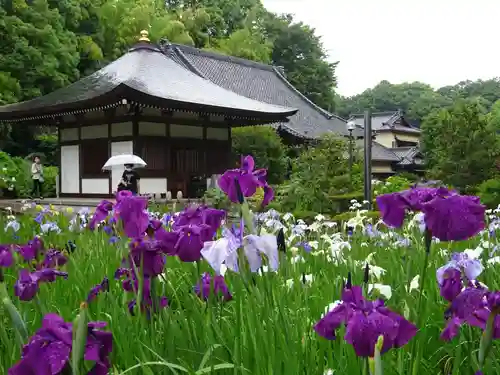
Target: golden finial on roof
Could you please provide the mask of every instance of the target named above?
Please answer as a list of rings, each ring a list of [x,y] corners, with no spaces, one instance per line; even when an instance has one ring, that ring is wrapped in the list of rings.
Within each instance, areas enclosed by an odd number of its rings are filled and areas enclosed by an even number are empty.
[[[148,36],[149,36],[149,32],[147,30],[143,30],[140,32],[141,38],[140,36],[139,41],[144,42],[150,42],[150,40]]]

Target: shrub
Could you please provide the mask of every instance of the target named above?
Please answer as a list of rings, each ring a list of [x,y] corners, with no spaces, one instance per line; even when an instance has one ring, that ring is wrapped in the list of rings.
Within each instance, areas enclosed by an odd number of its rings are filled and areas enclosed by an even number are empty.
[[[318,144],[305,150],[294,162],[290,180],[280,186],[277,190],[277,200],[282,206],[284,211],[310,211],[321,213],[336,210],[336,203],[329,197],[344,195],[360,189],[359,183],[363,180],[359,177],[361,169],[355,165],[353,169],[352,184],[350,178],[347,156],[348,152],[348,146],[346,140],[327,135]]]
[[[341,195],[336,195],[329,197],[331,202],[333,206],[332,211],[336,213],[349,211],[351,205],[351,201],[354,200],[361,202],[364,200],[364,193],[360,192],[352,192],[354,193],[349,193]]]
[[[412,182],[406,178],[399,175],[395,175],[388,178],[384,181],[377,181],[373,186],[374,196],[396,192],[408,189],[412,184]]]
[[[10,157],[6,152],[0,152],[0,196],[12,198],[23,198],[28,197],[32,189],[32,182],[30,170],[31,166],[31,162],[19,157]],[[58,173],[58,167],[44,167],[44,196],[49,197],[54,197],[56,194],[56,176]]]
[[[310,224],[314,222],[315,221],[315,217],[319,214],[317,212],[309,211],[302,211],[298,210],[293,212],[295,219],[299,219],[303,220],[308,224]]]
[[[255,165],[259,168],[265,168],[268,170],[267,175],[267,179],[270,184],[277,184],[283,182],[289,170],[289,160],[287,156],[287,149],[274,129],[268,126],[252,126],[232,129],[232,151],[235,156],[239,157],[242,155],[252,155],[255,160]]]
[[[490,208],[496,208],[500,203],[500,179],[489,179],[480,184],[478,188],[478,194],[483,204]]]
[[[358,213],[350,211],[352,212],[345,212],[337,215],[332,218],[333,221],[342,222],[343,222],[347,221],[356,216],[356,214]],[[380,218],[380,213],[377,211],[369,211],[363,214],[363,216],[365,216],[370,219],[377,220]]]

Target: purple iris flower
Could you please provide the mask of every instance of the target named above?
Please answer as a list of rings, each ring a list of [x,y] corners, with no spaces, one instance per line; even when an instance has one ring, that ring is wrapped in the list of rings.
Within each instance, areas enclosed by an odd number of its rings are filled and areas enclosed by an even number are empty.
[[[29,241],[26,245],[20,246],[17,250],[20,255],[21,255],[25,262],[30,262],[38,258],[39,254],[44,250],[44,243],[40,237],[34,237],[34,239]]]
[[[147,229],[149,225],[149,218],[146,210],[148,203],[146,198],[135,196],[129,196],[131,197],[124,198],[117,204],[116,211],[122,221],[125,234],[130,238],[134,238],[141,237]]]
[[[42,267],[45,268],[56,268],[61,267],[66,264],[68,260],[67,258],[60,250],[56,249],[49,249],[45,254],[44,259],[42,263]]]
[[[10,245],[0,245],[0,267],[2,267],[6,268],[12,266],[13,262],[13,257]]]
[[[39,284],[43,282],[54,282],[57,276],[61,276],[66,279],[68,275],[66,272],[63,272],[52,269],[44,269],[30,273],[27,269],[22,269],[19,273],[19,277],[14,286],[14,290],[15,294],[20,300],[24,301],[28,301],[32,300],[35,296],[39,289]]]
[[[101,283],[98,284],[91,289],[88,295],[87,299],[87,303],[89,303],[96,299],[99,294],[103,292],[108,292],[109,290],[109,279],[105,276]]]
[[[226,283],[223,276],[219,275],[213,277],[208,273],[204,273],[201,278],[199,282],[194,288],[195,293],[197,294],[200,299],[207,301],[211,295],[215,295],[216,299],[221,299],[224,301],[229,301],[233,298]]]
[[[332,310],[325,315],[314,327],[315,331],[321,336],[332,341],[336,338],[335,332],[343,323],[346,327],[346,331],[345,340],[353,346],[357,355],[361,357],[373,357],[376,344],[379,336],[383,335],[384,339],[383,346],[381,353],[385,353],[390,349],[404,346],[415,336],[417,329],[415,325],[408,321],[403,317],[393,312],[384,306],[384,300],[369,301],[365,299],[362,294],[362,289],[358,286],[353,286],[350,288],[345,288],[342,294],[342,301]]]
[[[264,189],[264,198],[261,206],[266,206],[274,197],[273,189],[269,186],[266,180],[267,174],[267,170],[263,169],[254,170],[255,164],[253,157],[249,155],[241,158],[241,165],[239,169],[234,169],[228,170],[219,178],[218,183],[220,188],[228,197],[233,203],[239,203],[237,183],[238,184],[244,197],[250,197],[254,195],[259,187]]]
[[[377,196],[377,204],[380,210],[384,223],[393,227],[401,227],[407,210],[424,212],[424,219],[426,227],[433,236],[443,241],[457,240],[465,240],[475,235],[485,228],[485,206],[481,205],[478,197],[458,195],[455,191],[451,191],[445,188],[415,187],[404,191]]]
[[[142,269],[144,276],[151,277],[155,277],[163,272],[166,262],[166,258],[163,252],[163,245],[161,241],[140,238],[130,242],[130,248],[129,259],[138,269]]]
[[[97,224],[106,219],[111,211],[113,210],[113,203],[109,201],[105,200],[102,200],[98,205],[89,223],[89,227],[92,231],[93,230],[95,229]]]
[[[168,300],[165,296],[157,297],[152,295],[151,284],[152,279],[148,277],[144,277],[143,281],[142,296],[142,301],[140,306],[141,312],[145,313],[149,316],[151,312],[158,312],[162,308],[166,308],[168,305]],[[132,270],[122,269],[118,269],[115,274],[115,278],[120,278],[125,275],[125,279],[122,283],[122,286],[125,291],[137,294],[139,287],[139,281]],[[137,300],[135,298],[128,303],[128,308],[131,314],[134,315],[134,309],[137,304]],[[156,298],[156,302],[152,300]]]
[[[440,288],[440,295],[448,301],[451,302],[460,294],[463,288],[462,277],[460,270],[453,268],[447,268],[439,278],[438,276],[438,281]]]
[[[201,253],[205,242],[211,240],[211,228],[207,225],[204,224],[200,225],[191,225],[182,227],[178,230],[179,236],[175,246],[175,254],[184,262],[194,262],[200,260],[202,256]]]
[[[443,277],[446,270],[451,269],[455,269],[461,271],[465,276],[468,280],[472,281],[477,279],[477,278],[482,272],[484,268],[480,260],[472,258],[466,253],[453,253],[450,262],[439,268],[436,273],[437,279],[440,286],[443,282]]]
[[[39,374],[56,375],[61,374],[64,370],[69,369],[69,363],[72,346],[72,323],[66,323],[59,315],[50,313],[45,315],[42,322],[42,326],[30,339],[27,345],[23,347],[21,360],[8,370],[8,375],[16,375]],[[87,340],[84,359],[95,362],[94,368],[90,370],[89,374],[96,375],[104,375],[108,373],[111,366],[109,360],[109,356],[112,350],[112,345],[113,341],[111,332],[102,331],[101,328],[105,327],[107,323],[101,322],[89,322],[88,328]]]
[[[490,292],[485,288],[476,284],[469,283],[469,286],[462,291],[453,301],[447,313],[450,317],[445,328],[441,334],[441,338],[446,341],[453,339],[458,333],[460,328],[463,324],[467,324],[471,326],[481,328],[483,331],[486,327],[487,321],[491,314],[494,314],[493,335],[494,340],[500,338],[500,318],[498,314],[500,311],[500,292]]]
[[[211,208],[204,206],[190,206],[183,211],[177,216],[175,217],[173,225],[173,229],[177,230],[182,227],[188,225],[207,225],[210,227],[212,236],[215,234],[220,227],[222,222],[226,215],[225,211]]]

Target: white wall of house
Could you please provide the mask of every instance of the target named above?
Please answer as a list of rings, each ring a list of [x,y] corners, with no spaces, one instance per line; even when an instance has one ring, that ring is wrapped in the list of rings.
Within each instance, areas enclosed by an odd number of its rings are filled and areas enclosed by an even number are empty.
[[[140,185],[140,194],[156,194],[158,195],[162,193],[166,193],[167,189],[167,178],[141,178]],[[140,170],[138,170],[139,176],[140,174]]]
[[[80,173],[79,166],[79,145],[71,145],[69,146],[61,146],[61,172],[60,170],[61,178],[61,193],[71,193],[76,194],[80,193],[79,188]]]
[[[124,141],[120,142],[111,142],[111,156],[114,156],[122,154],[133,154],[133,141]],[[112,189],[111,193],[116,191],[120,180],[124,170],[124,167],[120,167],[112,170]]]
[[[109,179],[107,178],[101,178],[97,179],[82,179],[82,194],[109,194]]]

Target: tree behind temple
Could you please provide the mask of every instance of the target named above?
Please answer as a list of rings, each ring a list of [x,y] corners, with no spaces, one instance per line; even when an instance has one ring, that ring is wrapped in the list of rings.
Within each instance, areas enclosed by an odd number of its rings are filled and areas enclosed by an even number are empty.
[[[492,123],[484,113],[484,108],[476,101],[459,101],[452,108],[435,111],[428,116],[422,125],[422,145],[430,177],[441,180],[459,189],[464,189],[476,186],[493,175],[495,170],[496,158],[499,154],[498,140],[496,131]]]

